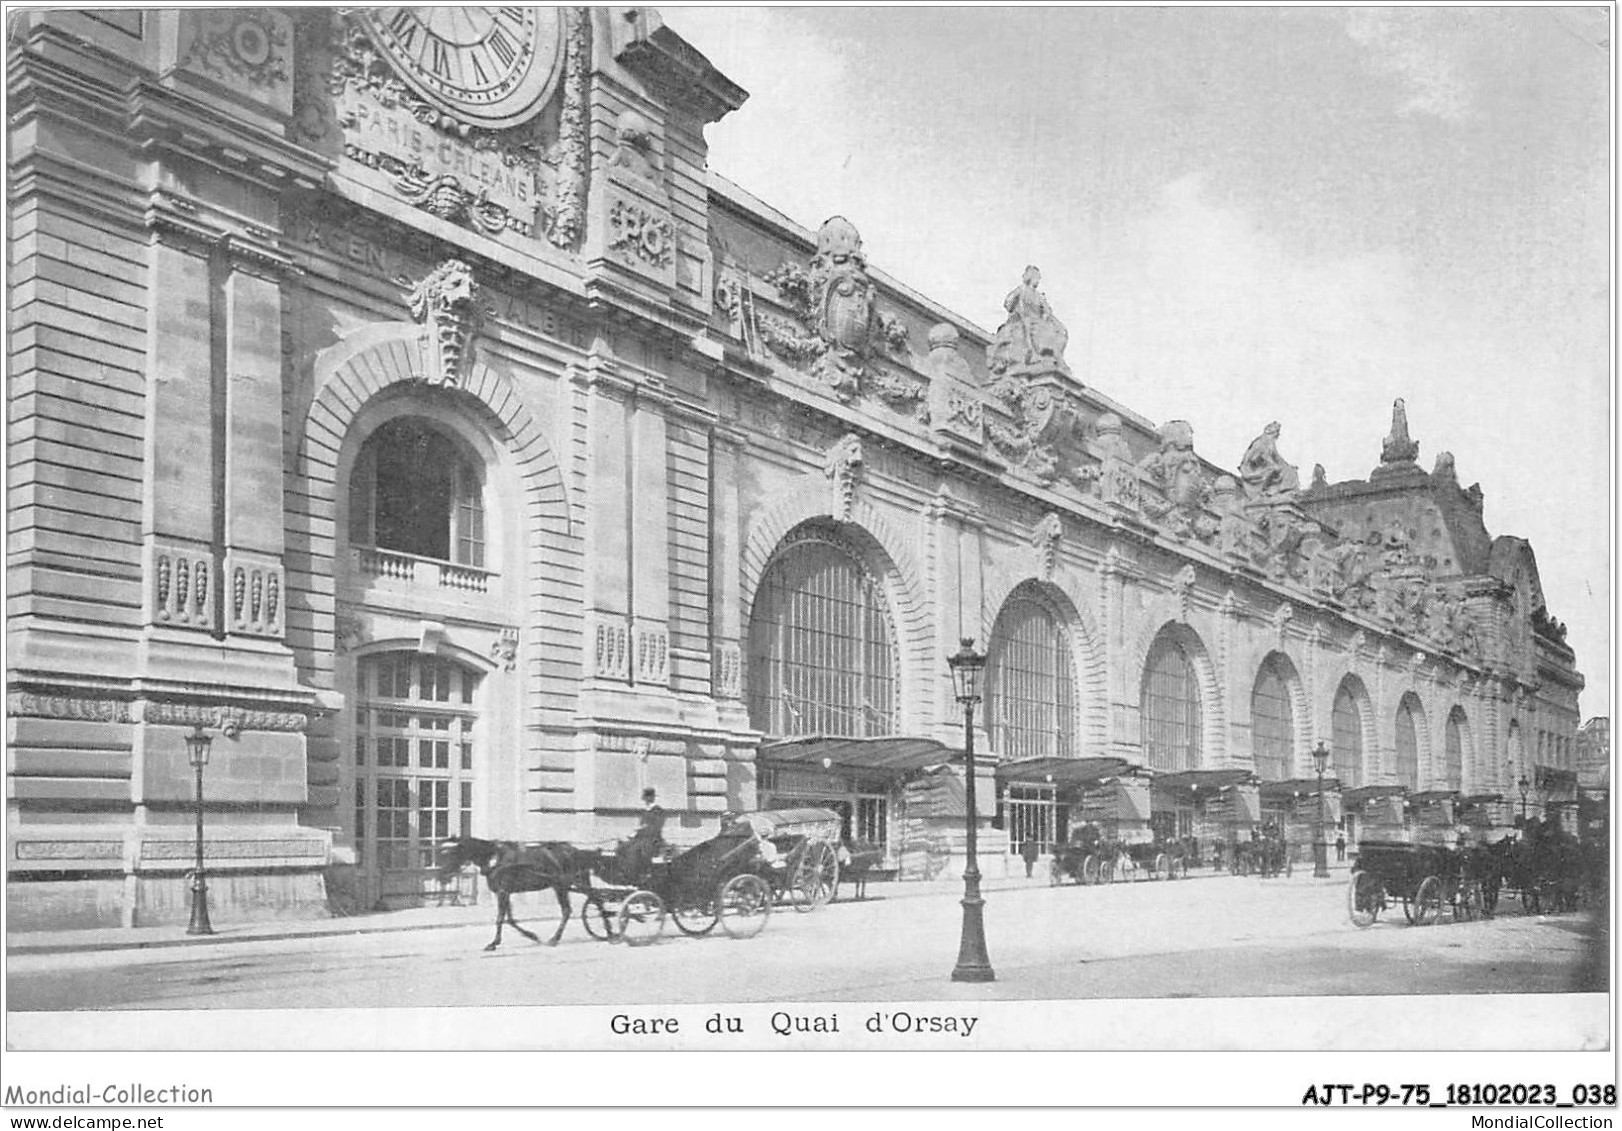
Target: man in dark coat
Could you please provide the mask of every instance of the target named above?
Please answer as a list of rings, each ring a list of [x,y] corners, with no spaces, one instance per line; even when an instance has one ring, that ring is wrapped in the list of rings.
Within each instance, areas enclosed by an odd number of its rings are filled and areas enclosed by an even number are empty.
[[[1039,855],[1039,849],[1036,841],[1027,839],[1024,843],[1021,854],[1025,864],[1026,874],[1028,878],[1032,876],[1034,867]]]
[[[667,815],[657,802],[654,788],[645,788],[642,794],[644,808],[633,836],[623,845],[619,855],[621,860],[620,875],[625,882],[639,883],[647,873],[652,862],[663,849],[662,830]]]

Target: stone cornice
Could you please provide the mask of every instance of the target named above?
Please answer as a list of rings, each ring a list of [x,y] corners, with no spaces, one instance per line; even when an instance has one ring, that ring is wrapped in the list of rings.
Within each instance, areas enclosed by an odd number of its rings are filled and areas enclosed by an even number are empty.
[[[324,183],[334,163],[268,131],[144,79],[127,92],[125,132],[144,154],[167,153],[199,160],[272,191],[317,189]]]

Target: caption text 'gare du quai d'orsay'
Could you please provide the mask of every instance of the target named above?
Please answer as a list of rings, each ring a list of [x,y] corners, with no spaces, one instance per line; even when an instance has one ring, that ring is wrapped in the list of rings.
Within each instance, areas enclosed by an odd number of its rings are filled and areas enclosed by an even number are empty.
[[[1213,843],[1270,822],[1305,844],[1319,812],[1311,750],[1329,744],[1328,819],[1345,835],[1428,820],[1509,826],[1522,777],[1551,813],[1575,795],[1581,676],[1542,595],[1531,546],[1485,529],[1481,491],[1460,484],[1447,452],[1421,465],[1401,404],[1368,403],[1369,476],[1341,483],[1299,472],[1264,415],[1239,468],[1207,461],[1188,421],[1146,421],[1067,364],[1064,301],[1019,262],[988,283],[1007,320],[988,334],[879,271],[854,224],[837,216],[808,232],[708,168],[704,130],[747,96],[648,8],[516,8],[23,11],[10,27],[13,313],[7,872],[14,927],[184,922],[194,786],[184,738],[200,724],[214,740],[207,785],[208,863],[216,918],[313,915],[429,899],[433,845],[448,834],[603,843],[634,828],[643,790],[655,788],[676,845],[704,839],[727,810],[826,805],[903,880],[962,868],[962,725],[945,660],[970,636],[989,654],[980,738],[980,850],[995,875],[1031,840],[1046,849],[1084,819]]]

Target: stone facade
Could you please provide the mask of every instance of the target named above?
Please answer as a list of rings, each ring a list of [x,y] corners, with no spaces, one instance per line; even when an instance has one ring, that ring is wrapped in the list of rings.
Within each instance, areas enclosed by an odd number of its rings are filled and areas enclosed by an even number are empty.
[[[962,837],[961,718],[944,662],[965,636],[990,645],[992,693],[978,739],[988,871],[1023,838],[1052,839],[1067,818],[1219,839],[1273,812],[1297,829],[1314,744],[1336,738],[1336,811],[1357,786],[1486,796],[1484,824],[1504,824],[1517,779],[1574,767],[1581,675],[1542,599],[1530,545],[1485,531],[1479,489],[1460,489],[1450,456],[1420,470],[1399,401],[1380,464],[1366,481],[1302,486],[1269,427],[1233,471],[1198,456],[1190,423],[1152,424],[1090,386],[1063,358],[1069,333],[1028,267],[994,336],[966,323],[873,267],[856,226],[837,216],[808,233],[707,169],[704,129],[747,97],[647,9],[483,9],[457,75],[484,74],[523,42],[525,70],[458,90],[436,81],[434,16],[381,25],[361,10],[38,11],[17,17],[12,77],[12,439],[7,876],[14,925],[146,924],[183,918],[193,784],[181,736],[200,724],[216,738],[205,783],[216,920],[437,898],[424,864],[447,833],[602,843],[633,828],[642,788],[657,788],[673,842],[701,840],[729,807],[833,803],[903,876],[949,872]],[[773,742],[809,735],[937,740],[935,759],[785,762]],[[1118,758],[1126,773],[1080,783],[1016,772],[1036,756]]]

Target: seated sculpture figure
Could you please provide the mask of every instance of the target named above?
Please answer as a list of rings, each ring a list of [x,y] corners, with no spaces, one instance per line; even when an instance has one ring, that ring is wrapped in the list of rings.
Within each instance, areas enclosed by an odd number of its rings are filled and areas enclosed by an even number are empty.
[[[988,368],[995,374],[1053,371],[1069,373],[1062,356],[1068,339],[1068,331],[1055,317],[1045,297],[1039,289],[1040,271],[1033,265],[1025,269],[1021,285],[1008,294],[1003,304],[1010,316],[998,330],[987,354]]]
[[[1297,468],[1283,459],[1277,448],[1277,441],[1281,431],[1281,425],[1275,421],[1269,423],[1262,434],[1251,443],[1241,460],[1240,475],[1252,498],[1273,501],[1295,494],[1300,488]]]

